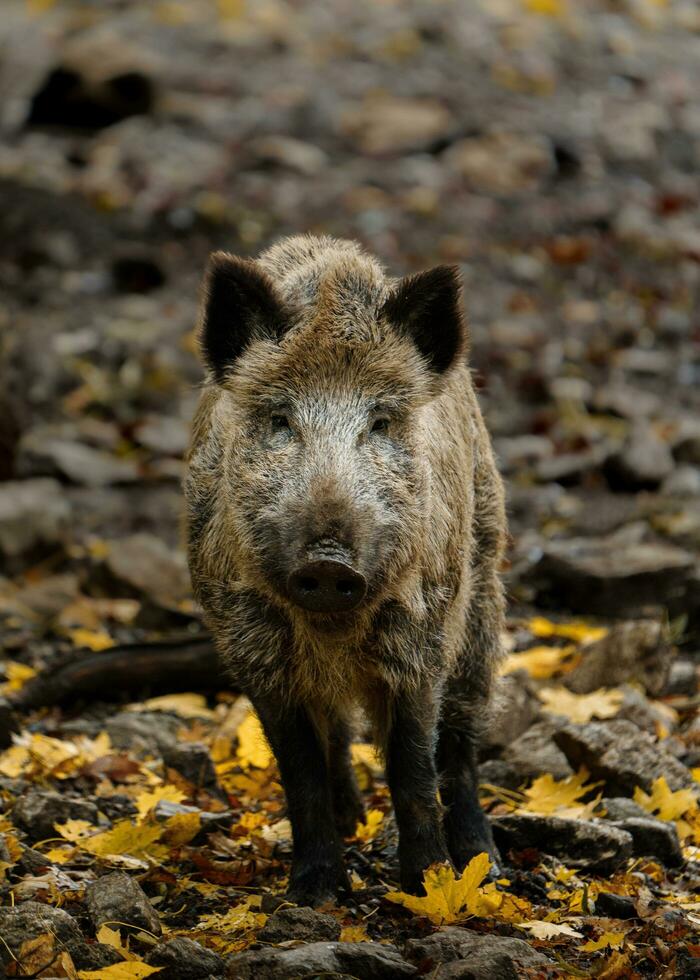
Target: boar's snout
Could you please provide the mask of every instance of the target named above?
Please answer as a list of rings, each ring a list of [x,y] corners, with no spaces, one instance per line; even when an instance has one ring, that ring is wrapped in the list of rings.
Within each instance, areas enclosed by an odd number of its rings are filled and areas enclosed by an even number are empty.
[[[367,590],[366,578],[347,562],[337,557],[326,556],[308,560],[296,568],[290,575],[287,582],[289,596],[295,604],[309,611],[324,613],[339,613],[352,611],[363,599]]]

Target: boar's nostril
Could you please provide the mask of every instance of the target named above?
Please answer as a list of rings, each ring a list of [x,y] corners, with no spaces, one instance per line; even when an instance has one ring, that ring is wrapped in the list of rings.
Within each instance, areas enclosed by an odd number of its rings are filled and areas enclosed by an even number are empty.
[[[364,577],[349,565],[344,562],[332,559],[322,559],[308,562],[290,574],[287,585],[289,596],[294,603],[310,611],[330,613],[349,611],[357,606],[365,596],[367,586]]]

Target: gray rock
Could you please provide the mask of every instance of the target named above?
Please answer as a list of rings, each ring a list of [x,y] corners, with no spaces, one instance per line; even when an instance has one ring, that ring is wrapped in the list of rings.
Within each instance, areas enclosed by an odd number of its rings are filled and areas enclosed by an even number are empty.
[[[540,558],[527,574],[527,580],[547,603],[560,602],[564,608],[592,615],[614,616],[633,615],[646,607],[672,604],[683,591],[694,566],[693,556],[685,550],[664,543],[637,541],[619,532],[608,536],[594,538],[580,537],[546,543]]]
[[[661,487],[661,492],[665,495],[680,497],[694,498],[700,495],[700,466],[681,465],[665,479]]]
[[[178,457],[184,454],[188,445],[189,435],[189,427],[185,421],[179,418],[160,415],[148,415],[135,427],[134,436],[139,443],[154,452],[165,455]]]
[[[0,945],[0,962],[7,964],[11,959],[11,953],[16,955],[24,942],[46,933],[53,933],[58,948],[67,950],[72,953],[73,949],[83,943],[83,937],[75,920],[66,911],[37,902],[27,901],[12,907],[0,908],[0,935],[4,941]]]
[[[118,582],[137,594],[146,596],[157,605],[169,609],[179,609],[179,604],[190,595],[189,577],[182,552],[170,550],[165,543],[154,535],[144,532],[108,542],[109,551],[105,559],[105,568]]]
[[[160,968],[158,975],[162,980],[206,980],[224,975],[224,960],[214,952],[185,937],[176,937],[154,948],[146,957],[146,961],[149,965]]]
[[[633,855],[641,857],[654,857],[660,860],[666,867],[680,867],[684,862],[683,853],[676,829],[673,823],[655,819],[647,814],[643,817],[631,817],[620,820],[611,821],[611,825],[630,834],[633,841]]]
[[[122,483],[131,483],[139,479],[139,469],[134,461],[120,458],[110,453],[79,442],[63,438],[57,438],[48,426],[46,430],[39,429],[28,432],[20,441],[18,469],[20,473],[30,476],[62,476],[76,484],[93,487],[101,487]]]
[[[189,782],[197,787],[215,788],[217,784],[216,773],[207,747],[201,743],[176,743],[163,747],[163,760],[166,766],[174,769]]]
[[[589,693],[601,687],[611,687],[626,683],[639,683],[650,694],[656,696],[665,690],[669,669],[675,653],[669,639],[666,626],[660,620],[646,619],[618,623],[611,626],[607,635],[600,640],[584,647],[582,662],[565,676],[564,682],[569,689],[577,693]]]
[[[597,446],[588,450],[574,453],[565,453],[540,460],[535,467],[535,476],[542,483],[556,482],[566,486],[572,486],[580,483],[584,476],[599,469],[610,454],[610,448],[605,446]]]
[[[502,759],[517,772],[521,780],[534,778],[544,773],[551,773],[557,780],[572,774],[572,770],[564,754],[553,741],[553,736],[563,723],[553,718],[547,718],[533,726],[504,749]]]
[[[632,419],[654,415],[660,410],[661,401],[654,393],[620,382],[605,385],[597,389],[592,399],[592,406],[596,411],[619,416],[623,418]]]
[[[113,946],[97,942],[82,943],[72,948],[70,952],[75,967],[79,970],[91,971],[100,970],[123,961],[121,955]]]
[[[409,940],[406,945],[406,956],[420,966],[422,972],[435,971],[435,977],[463,977],[478,980],[517,980],[525,969],[547,968],[552,961],[521,939],[488,934],[483,934],[459,927],[444,927],[430,936]]]
[[[496,843],[503,853],[511,849],[516,851],[533,848],[558,858],[572,867],[588,869],[606,873],[620,866],[631,856],[633,841],[631,834],[603,822],[592,820],[583,820],[524,813],[513,813],[492,819],[491,823]]]
[[[290,940],[297,940],[309,942],[339,940],[341,930],[340,923],[333,916],[321,913],[307,907],[281,909],[273,913],[268,919],[265,925],[258,935],[258,939],[262,942],[276,944]]]
[[[182,726],[182,720],[166,712],[134,712],[124,711],[115,715],[107,721],[105,728],[113,744],[119,749],[147,749],[160,754],[173,746],[177,739],[177,733]]]
[[[313,976],[319,974],[331,974],[337,977],[350,977],[356,980],[398,980],[403,977],[414,977],[417,972],[416,968],[404,960],[395,947],[372,942],[361,943],[319,942],[288,949],[270,948],[236,954],[226,960],[226,980],[288,980],[292,978]]]
[[[676,659],[671,665],[663,692],[667,695],[684,695],[691,696],[695,694],[698,686],[698,668],[693,660],[685,659]]]
[[[12,811],[12,819],[14,824],[26,833],[30,841],[34,842],[57,836],[54,824],[65,822],[68,818],[86,820],[95,825],[98,819],[98,811],[96,805],[84,799],[70,799],[57,792],[31,789],[17,800]]]
[[[62,495],[60,483],[52,479],[34,479],[19,481],[9,481],[0,485],[0,553],[10,558],[17,557],[39,546],[52,546],[59,542],[70,518],[70,506]]]
[[[500,680],[495,700],[494,719],[485,734],[485,744],[499,748],[509,745],[531,727],[541,714],[541,705],[528,678],[519,673],[518,675],[507,675]]]
[[[627,442],[620,452],[613,455],[606,462],[604,470],[611,489],[631,492],[656,489],[674,470],[674,459],[669,445],[655,434],[651,428],[640,427],[634,430]]]
[[[638,804],[634,800],[624,797],[603,797],[595,811],[603,817],[615,821],[622,821],[629,818],[634,819],[643,819],[648,817],[648,813]]]
[[[162,930],[158,916],[137,881],[124,872],[117,871],[100,877],[89,885],[86,891],[86,903],[91,920],[96,930],[103,924],[108,923],[121,922],[141,928],[160,936]]]
[[[513,790],[518,789],[523,782],[523,780],[516,768],[505,761],[501,759],[489,759],[479,765],[479,783],[491,785]]]
[[[637,785],[648,791],[656,778],[664,776],[672,790],[696,786],[689,770],[650,736],[628,720],[614,719],[607,722],[594,722],[584,725],[569,724],[554,733],[554,740],[575,770],[584,765],[589,771],[593,779],[605,780],[608,791],[616,795],[632,795]]]

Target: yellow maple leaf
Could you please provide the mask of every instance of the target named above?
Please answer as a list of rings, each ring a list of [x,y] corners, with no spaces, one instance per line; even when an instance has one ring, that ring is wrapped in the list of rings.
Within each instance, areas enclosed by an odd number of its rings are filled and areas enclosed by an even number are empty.
[[[21,775],[31,762],[31,759],[28,748],[24,745],[15,744],[6,749],[0,756],[0,774],[10,778],[16,778]]]
[[[81,648],[87,648],[93,651],[98,652],[113,647],[116,643],[105,630],[92,630],[84,628],[68,629],[66,633],[76,647]]]
[[[543,617],[534,617],[527,622],[527,628],[534,635],[541,638],[551,637],[555,636],[571,640],[576,643],[584,645],[597,641],[605,637],[609,632],[608,628],[592,626],[584,621],[571,621],[567,623],[555,623]]]
[[[457,878],[453,869],[447,864],[434,864],[425,873],[423,882],[426,895],[415,896],[402,892],[390,892],[384,897],[407,908],[415,914],[425,916],[438,925],[450,924],[471,916],[488,916],[497,911],[503,900],[503,893],[497,891],[495,883],[481,887],[481,883],[486,876],[491,865],[488,855],[484,852],[474,857],[466,867],[461,877]]]
[[[36,670],[29,666],[15,661],[7,660],[4,664],[4,670],[6,681],[0,685],[0,694],[5,695],[19,690],[32,678],[36,676]]]
[[[86,838],[92,830],[93,831],[98,829],[88,821],[77,819],[69,819],[64,823],[54,823],[54,828],[66,841],[75,842],[82,838]]]
[[[669,821],[675,820],[698,809],[698,797],[691,789],[680,789],[676,791],[671,791],[665,777],[661,776],[653,781],[651,794],[648,794],[638,786],[634,792],[634,801],[650,813],[656,813],[661,820]]]
[[[162,828],[158,823],[148,823],[134,824],[128,819],[123,819],[115,823],[111,829],[78,841],[79,845],[84,849],[100,857],[118,857],[126,855],[134,857],[138,857],[148,853],[151,848],[160,839]]]
[[[108,925],[104,924],[99,927],[96,936],[97,941],[105,945],[108,945],[117,950],[125,960],[137,960],[137,957],[133,954],[123,945],[120,930],[111,929]]]
[[[164,784],[149,791],[145,791],[139,794],[135,800],[139,819],[142,820],[156,807],[159,802],[163,800],[174,803],[180,803],[185,798],[185,794],[178,788],[170,784]]]
[[[367,942],[371,941],[364,926],[360,924],[358,925],[352,925],[344,926],[341,930],[340,937],[340,941],[352,943],[359,942]]]
[[[256,929],[262,927],[268,919],[266,915],[255,910],[259,907],[260,899],[255,896],[251,896],[242,903],[229,909],[225,913],[205,915],[200,918],[197,925],[198,929],[226,934],[246,931],[250,929]]]
[[[164,823],[160,838],[162,842],[171,847],[178,847],[187,843],[195,837],[201,828],[201,818],[198,812],[176,814],[168,818]]]
[[[375,777],[382,773],[382,763],[376,748],[370,743],[353,743],[351,747],[351,756],[353,767],[359,788],[363,791],[369,790]]]
[[[131,961],[115,964],[92,971],[86,970],[77,971],[79,980],[141,980],[159,972],[163,967],[154,967],[139,961]]]
[[[625,932],[604,932],[598,940],[590,940],[580,947],[581,951],[588,952],[596,951],[607,948],[618,949],[623,945],[625,937]]]
[[[535,779],[529,788],[524,791],[524,801],[520,809],[540,814],[552,814],[564,811],[572,815],[583,810],[591,804],[584,805],[579,801],[602,783],[586,783],[590,773],[585,768],[581,768],[578,772],[560,780],[555,780],[551,774],[545,774]]]
[[[576,647],[572,645],[561,647],[537,646],[525,651],[510,654],[505,657],[500,669],[501,674],[508,674],[520,670],[524,670],[532,677],[536,679],[547,679],[558,673],[564,673],[572,669],[576,664]]]
[[[251,711],[240,725],[237,732],[238,742],[236,753],[238,764],[243,768],[254,767],[264,769],[271,765],[273,757],[257,715]]]
[[[355,832],[355,837],[362,841],[367,842],[373,840],[382,824],[384,818],[384,814],[381,810],[375,809],[371,809],[367,812],[365,822],[358,822]]]
[[[537,693],[544,706],[544,710],[551,714],[564,716],[574,723],[585,724],[593,718],[610,718],[617,714],[624,700],[624,693],[616,688],[609,689],[601,688],[588,694],[576,694],[563,687],[544,688]]]
[[[213,719],[217,716],[207,705],[206,699],[203,695],[191,692],[179,693],[154,697],[141,702],[132,703],[128,706],[131,711],[158,711],[174,713],[183,718],[200,718]]]

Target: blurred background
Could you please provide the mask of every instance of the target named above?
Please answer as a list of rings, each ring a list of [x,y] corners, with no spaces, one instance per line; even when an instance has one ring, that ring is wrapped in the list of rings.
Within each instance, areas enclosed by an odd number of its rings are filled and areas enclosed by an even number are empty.
[[[307,231],[357,238],[399,275],[440,262],[460,263],[473,342],[472,363],[507,485],[513,537],[508,582],[512,605],[617,617],[649,612],[668,618],[690,653],[700,646],[700,316],[696,304],[700,274],[700,8],[694,0],[352,0],[3,0],[0,21],[0,290],[0,562],[0,611],[6,652],[34,662],[63,644],[100,647],[171,625],[197,630],[179,539],[181,461],[201,374],[193,342],[199,275],[211,248],[254,254],[282,235]]]

